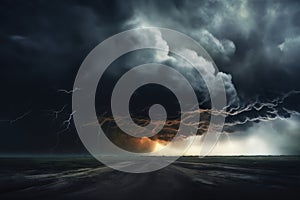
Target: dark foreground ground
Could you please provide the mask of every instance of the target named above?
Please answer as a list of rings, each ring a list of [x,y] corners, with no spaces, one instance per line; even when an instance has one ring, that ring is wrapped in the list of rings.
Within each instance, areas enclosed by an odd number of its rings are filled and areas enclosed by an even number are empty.
[[[114,199],[140,199],[144,200],[149,199],[153,200],[160,199],[267,199],[300,199],[300,157],[259,157],[208,157],[201,159],[194,157],[183,157],[173,164],[159,171],[143,174],[131,174],[115,171],[100,164],[91,158],[0,158],[0,199],[29,199],[33,200],[54,199],[70,199],[74,200],[79,199],[97,199],[101,200]]]

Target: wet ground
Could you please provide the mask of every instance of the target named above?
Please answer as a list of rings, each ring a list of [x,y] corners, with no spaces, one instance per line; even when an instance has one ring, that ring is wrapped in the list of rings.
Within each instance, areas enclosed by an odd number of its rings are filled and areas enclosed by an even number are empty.
[[[258,156],[254,157],[208,157],[200,159],[196,157],[182,157],[178,161],[167,167],[158,171],[144,174],[132,174],[116,171],[102,165],[97,161],[92,158],[87,157],[29,158],[0,158],[0,199],[36,199],[40,200],[47,199],[70,199],[74,200],[79,199],[97,199],[101,200],[114,199],[140,199],[145,200],[149,199],[153,200],[160,199],[300,199],[300,157],[291,156],[263,157]]]

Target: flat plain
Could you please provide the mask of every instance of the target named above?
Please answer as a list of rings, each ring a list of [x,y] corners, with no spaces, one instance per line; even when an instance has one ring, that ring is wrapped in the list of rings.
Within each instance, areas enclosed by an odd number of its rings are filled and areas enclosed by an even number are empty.
[[[78,157],[59,156],[61,157],[4,157],[0,159],[0,199],[39,199],[70,199],[74,200],[79,199],[140,199],[144,200],[169,199],[300,199],[299,189],[300,187],[300,156],[254,156],[206,157],[201,159],[197,157],[182,157],[174,163],[163,169],[153,172],[141,174],[133,174],[116,171],[101,164],[93,158],[84,156]]]

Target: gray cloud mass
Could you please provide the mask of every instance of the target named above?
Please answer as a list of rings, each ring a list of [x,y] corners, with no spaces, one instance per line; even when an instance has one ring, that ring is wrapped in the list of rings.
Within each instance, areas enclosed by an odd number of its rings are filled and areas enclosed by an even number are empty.
[[[234,1],[209,0],[205,1],[135,1],[48,1],[2,1],[0,8],[0,29],[1,91],[5,94],[1,99],[1,119],[13,118],[28,110],[33,110],[30,121],[19,122],[13,126],[2,123],[0,130],[3,133],[11,132],[0,142],[0,152],[49,152],[49,148],[57,143],[55,133],[61,125],[57,120],[54,125],[49,125],[53,120],[46,117],[40,110],[47,109],[58,109],[66,104],[70,104],[70,96],[63,96],[55,91],[62,88],[71,89],[77,71],[84,57],[98,44],[109,36],[131,28],[147,26],[155,26],[174,29],[188,35],[200,43],[214,60],[219,70],[218,76],[223,78],[229,105],[227,109],[229,113],[226,122],[225,132],[241,138],[248,138],[252,135],[257,136],[256,131],[264,135],[263,139],[277,145],[276,153],[292,154],[300,152],[299,141],[300,83],[300,55],[300,1],[257,1],[238,0]],[[137,56],[131,56],[121,65],[125,65],[119,72],[115,71],[106,80],[114,79],[121,72],[134,63],[154,61],[171,64],[179,70],[184,70],[193,83],[193,87],[201,91],[206,90],[202,83],[184,63],[177,62],[170,54],[160,52],[156,53],[143,52]],[[66,136],[57,152],[83,152],[82,148],[73,144],[76,136]],[[151,42],[155,40],[167,46],[157,32],[141,39]],[[20,142],[19,148],[14,149],[8,144],[16,138],[23,138],[24,142]],[[69,106],[62,113],[61,120],[68,119]],[[41,137],[42,132],[44,137],[39,140],[42,145],[37,145],[32,142]],[[195,57],[201,66],[205,66],[200,57]],[[186,49],[185,54],[193,53]],[[210,70],[208,66],[203,72]]]

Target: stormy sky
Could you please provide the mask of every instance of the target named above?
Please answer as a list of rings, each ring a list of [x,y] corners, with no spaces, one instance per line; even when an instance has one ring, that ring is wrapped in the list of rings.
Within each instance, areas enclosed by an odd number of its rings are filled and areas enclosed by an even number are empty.
[[[296,1],[247,1],[243,0],[229,1],[207,0],[203,1],[63,1],[6,1],[0,2],[0,41],[1,79],[0,132],[2,137],[0,141],[0,154],[70,154],[87,153],[78,137],[72,121],[71,92],[76,74],[83,60],[94,47],[107,38],[122,31],[134,28],[154,26],[168,28],[181,32],[193,38],[203,46],[215,62],[225,86],[228,106],[224,132],[212,154],[300,154],[300,148],[300,105],[300,70],[299,66],[300,38],[300,3]],[[109,97],[115,83],[122,74],[131,67],[146,62],[160,62],[169,64],[186,74],[202,102],[203,108],[210,108],[206,103],[205,86],[184,63],[171,61],[174,55],[151,51],[143,51],[127,55],[114,62],[103,80],[104,90],[99,91],[97,109],[100,114],[106,111],[109,106]],[[172,121],[178,109],[174,96],[161,87],[155,86],[137,92],[131,106],[132,112],[141,115],[145,115],[143,108],[155,103],[165,105]],[[151,41],[156,32],[142,38]],[[106,130],[114,132],[108,123]],[[150,70],[141,75],[146,77]],[[210,69],[208,64],[204,71]],[[195,153],[191,147],[190,154]],[[163,37],[158,40],[163,43]],[[202,62],[199,56],[197,62]],[[186,54],[192,53],[186,50]]]

